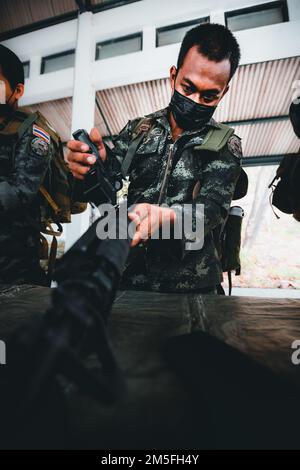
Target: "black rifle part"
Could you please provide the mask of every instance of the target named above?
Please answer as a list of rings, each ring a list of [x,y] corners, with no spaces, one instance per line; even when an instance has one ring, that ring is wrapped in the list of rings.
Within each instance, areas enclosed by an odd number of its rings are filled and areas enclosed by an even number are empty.
[[[33,418],[44,413],[51,400],[51,394],[58,394],[62,381],[69,387],[77,387],[80,391],[93,397],[106,404],[112,404],[126,394],[126,384],[116,358],[107,333],[107,322],[116,293],[120,278],[124,269],[129,252],[131,240],[128,229],[129,220],[120,218],[116,208],[116,234],[123,233],[126,229],[127,239],[99,239],[97,233],[98,219],[58,262],[54,277],[59,287],[53,289],[51,306],[41,318],[16,331],[8,341],[7,346],[8,363],[0,376],[1,402],[6,404],[1,411],[3,436],[0,436],[3,443],[14,446],[16,431],[23,430],[22,436],[30,434],[32,429],[29,424]],[[38,435],[39,422],[34,428],[34,436]],[[93,368],[89,367],[87,359],[93,359]]]
[[[84,187],[83,194],[86,201],[91,202],[97,206],[104,202],[115,205],[117,201],[117,193],[123,186],[122,177],[120,173],[117,173],[111,169],[108,162],[103,162],[100,156],[96,145],[91,140],[85,129],[79,129],[73,133],[74,139],[82,142],[88,145],[89,149],[88,153],[95,155],[96,159],[95,163],[86,175],[84,179]]]

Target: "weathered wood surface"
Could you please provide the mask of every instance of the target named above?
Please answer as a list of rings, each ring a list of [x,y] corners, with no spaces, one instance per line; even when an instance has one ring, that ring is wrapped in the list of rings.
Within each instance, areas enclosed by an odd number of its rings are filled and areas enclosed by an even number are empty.
[[[137,338],[145,351],[169,337],[200,330],[205,331],[246,354],[275,371],[289,376],[300,384],[300,371],[291,363],[291,344],[296,339],[300,339],[300,300],[295,299],[207,296],[165,294],[127,291],[118,293],[111,316],[110,323],[112,338],[116,348],[122,351],[124,366],[135,358],[137,351],[127,351],[124,357],[124,340],[127,344],[128,335]],[[15,288],[0,289],[0,334],[3,339],[20,323],[45,311],[49,303],[50,289],[30,286],[22,286]],[[138,357],[136,361],[144,362],[142,357]],[[127,353],[130,354],[130,360],[125,359]],[[135,362],[134,367],[139,366]]]
[[[293,341],[300,338],[300,299],[238,297],[228,297],[224,298],[204,296],[202,299],[203,305],[201,316],[203,320],[204,330],[237,349],[245,353],[260,363],[270,368],[275,372],[288,377],[300,385],[300,364],[298,367],[292,364],[291,357],[293,351],[291,347]]]
[[[223,348],[222,343],[227,343],[277,374],[299,384],[300,367],[291,364],[291,343],[296,339],[300,339],[300,301],[296,300],[162,294],[127,291],[118,293],[113,309],[109,325],[110,334],[118,359],[127,379],[129,394],[124,400],[111,407],[106,407],[78,393],[73,393],[68,403],[71,419],[71,442],[77,446],[84,448],[159,449],[168,448],[177,449],[223,447],[228,448],[289,447],[294,448],[293,427],[299,417],[296,410],[297,402],[294,392],[285,391],[281,385],[246,361]],[[50,289],[36,287],[24,287],[17,290],[5,290],[0,295],[0,339],[5,339],[20,323],[44,311],[49,304]],[[222,341],[214,343],[200,332],[206,332]],[[171,342],[167,355],[163,352],[169,338]]]

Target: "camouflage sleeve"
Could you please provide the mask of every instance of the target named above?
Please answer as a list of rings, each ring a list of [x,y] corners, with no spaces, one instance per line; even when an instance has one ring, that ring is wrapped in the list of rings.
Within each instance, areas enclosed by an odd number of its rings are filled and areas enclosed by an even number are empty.
[[[27,130],[19,141],[16,146],[14,157],[14,168],[12,174],[5,180],[0,183],[0,214],[6,213],[11,211],[20,209],[31,204],[37,194],[46,172],[50,161],[53,150],[53,145],[48,134],[45,135],[49,137],[49,142],[43,138],[34,135],[32,127]]]
[[[193,201],[183,209],[183,221],[187,214],[184,212],[189,211],[188,217],[191,219],[191,237],[183,231],[184,237],[184,243],[191,241],[195,242],[196,224],[196,218],[200,214],[196,210],[196,205],[199,204],[203,205],[203,209],[200,213],[204,219],[204,237],[226,219],[234,193],[235,188],[241,169],[241,163],[242,151],[240,139],[234,134],[229,140],[225,147],[220,151],[219,156],[208,161],[205,167],[202,171],[199,193]]]

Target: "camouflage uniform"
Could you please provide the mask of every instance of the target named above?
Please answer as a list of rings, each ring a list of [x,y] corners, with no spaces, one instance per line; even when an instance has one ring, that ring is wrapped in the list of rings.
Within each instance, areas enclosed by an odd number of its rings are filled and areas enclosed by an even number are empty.
[[[28,128],[18,141],[17,134],[5,135],[5,129],[14,125],[16,121],[24,120],[22,113],[16,112],[0,124],[0,215],[1,219],[0,236],[0,284],[16,284],[27,283],[46,284],[46,277],[39,264],[40,215],[38,191],[47,169],[53,152],[53,147],[51,139],[47,142],[47,133],[45,139],[39,136],[33,125]]]
[[[169,292],[201,292],[210,291],[223,281],[221,265],[213,237],[213,230],[223,222],[227,215],[241,168],[241,150],[240,139],[236,136],[232,136],[220,151],[212,157],[211,153],[195,151],[194,147],[202,143],[209,130],[220,127],[218,123],[212,119],[201,129],[194,131],[184,131],[174,144],[172,140],[171,128],[168,119],[168,107],[149,116],[153,123],[151,128],[146,134],[136,152],[129,173],[128,205],[132,204],[137,200],[157,205],[169,155],[172,163],[168,186],[162,202],[169,205],[193,203],[204,204],[204,224],[205,236],[203,248],[197,251],[188,251],[182,248],[184,240],[150,240],[147,245],[147,249],[133,269],[127,270],[123,277],[123,286],[129,288]],[[132,138],[132,134],[140,119],[129,122],[114,141],[114,148],[109,153],[109,161],[113,164],[116,157],[122,163]],[[202,184],[196,199],[192,201],[192,193],[197,180]]]

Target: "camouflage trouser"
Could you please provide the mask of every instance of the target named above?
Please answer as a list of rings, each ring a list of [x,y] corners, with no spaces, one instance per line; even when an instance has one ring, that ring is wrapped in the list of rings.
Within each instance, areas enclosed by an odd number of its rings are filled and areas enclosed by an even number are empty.
[[[125,279],[123,278],[120,283],[119,288],[121,290],[125,290],[148,291],[175,294],[187,294],[214,295],[218,295],[219,293],[216,286],[211,286],[203,288],[195,289],[189,291],[176,291],[176,289],[166,289],[162,287],[153,286],[146,281],[146,277],[144,283],[134,283],[130,278]]]
[[[169,265],[173,260],[169,253],[163,253],[159,250],[153,251],[147,250],[147,253],[144,247],[136,247],[131,253],[125,270],[123,273],[119,287],[122,290],[148,291],[166,293],[200,294],[207,295],[218,294],[218,290],[216,285],[211,285],[203,287],[197,285],[194,278],[191,279],[192,282],[183,288],[178,287],[178,282],[173,279],[171,273],[168,282],[165,277],[161,282],[160,277],[160,273],[164,271],[168,272]],[[213,283],[215,281],[209,280]]]
[[[205,295],[216,295],[218,294],[216,285],[211,287],[203,288],[204,289],[199,289],[199,291],[197,293]]]

